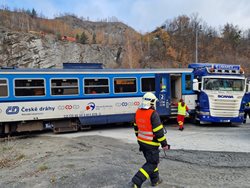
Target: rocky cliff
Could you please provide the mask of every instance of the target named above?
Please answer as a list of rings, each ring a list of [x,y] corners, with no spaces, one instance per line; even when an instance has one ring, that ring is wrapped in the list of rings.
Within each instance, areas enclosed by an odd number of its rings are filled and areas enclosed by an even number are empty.
[[[5,28],[0,28],[0,66],[12,66],[34,68],[42,68],[61,67],[63,62],[88,62],[103,63],[105,67],[116,67],[118,60],[117,54],[119,50],[119,46],[107,46],[95,44],[90,45],[85,43],[85,45],[77,43],[57,40],[54,35],[49,35],[41,36],[37,34],[32,33],[18,32],[11,31]]]

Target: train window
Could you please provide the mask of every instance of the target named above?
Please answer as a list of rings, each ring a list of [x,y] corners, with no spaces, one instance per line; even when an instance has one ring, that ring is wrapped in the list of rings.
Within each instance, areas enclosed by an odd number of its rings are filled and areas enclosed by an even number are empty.
[[[8,89],[7,80],[1,79],[0,80],[0,97],[7,97],[8,95]]]
[[[78,79],[64,78],[62,79],[51,79],[51,95],[78,95],[79,93]]]
[[[192,90],[192,84],[191,75],[189,74],[187,75],[185,75],[185,90]]]
[[[115,93],[125,93],[136,92],[137,85],[136,84],[136,79],[134,78],[115,78],[114,81],[114,85]]]
[[[155,78],[142,78],[141,81],[141,88],[142,92],[146,92],[155,91]]]
[[[15,79],[14,84],[15,82],[15,96],[44,96],[45,94],[45,81],[42,79]]]
[[[109,93],[109,80],[104,78],[87,78],[89,79],[84,79],[84,93],[87,94],[94,94]]]

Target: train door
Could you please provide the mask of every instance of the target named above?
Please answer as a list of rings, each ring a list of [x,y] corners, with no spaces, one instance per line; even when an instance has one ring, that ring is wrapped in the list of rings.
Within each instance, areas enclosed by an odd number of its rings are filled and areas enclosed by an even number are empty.
[[[171,96],[171,104],[170,108],[171,110],[171,115],[173,116],[177,115],[177,106],[174,104],[177,104],[182,97],[182,74],[170,74],[170,80]]]
[[[169,116],[171,112],[170,105],[171,107],[171,100],[170,102],[171,96],[170,79],[169,74],[165,73],[160,73],[162,74],[156,74],[155,84],[156,86],[156,97],[157,97],[159,101],[158,100],[156,108],[159,114],[159,115],[164,116]]]
[[[179,101],[180,98],[181,100],[182,96],[182,78],[181,74],[171,74],[170,77],[171,93],[171,101],[175,103]]]

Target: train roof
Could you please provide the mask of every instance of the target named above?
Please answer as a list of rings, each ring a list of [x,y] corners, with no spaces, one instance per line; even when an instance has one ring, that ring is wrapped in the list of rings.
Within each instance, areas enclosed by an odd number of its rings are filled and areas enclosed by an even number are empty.
[[[119,74],[124,73],[130,74],[139,73],[143,74],[148,73],[184,73],[182,72],[190,73],[194,70],[190,68],[175,68],[155,69],[104,69],[59,69],[53,68],[55,69],[43,69],[23,68],[11,68],[13,69],[5,68],[1,68],[0,70],[0,74],[21,74],[25,73],[32,74],[46,74],[44,73],[53,74],[53,73],[56,74],[62,73],[63,74],[72,73],[91,74],[105,74],[112,73],[110,74],[121,73]]]

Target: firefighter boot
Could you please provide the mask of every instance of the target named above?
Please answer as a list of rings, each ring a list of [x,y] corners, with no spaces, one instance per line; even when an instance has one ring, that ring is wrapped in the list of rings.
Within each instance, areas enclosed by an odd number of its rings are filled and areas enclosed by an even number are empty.
[[[160,177],[159,180],[155,183],[151,183],[152,186],[156,186],[162,183],[163,181]]]
[[[130,181],[132,182],[129,182],[129,188],[140,188],[142,186],[137,186],[134,182]]]
[[[179,130],[182,131],[184,130],[184,127],[180,127]]]

